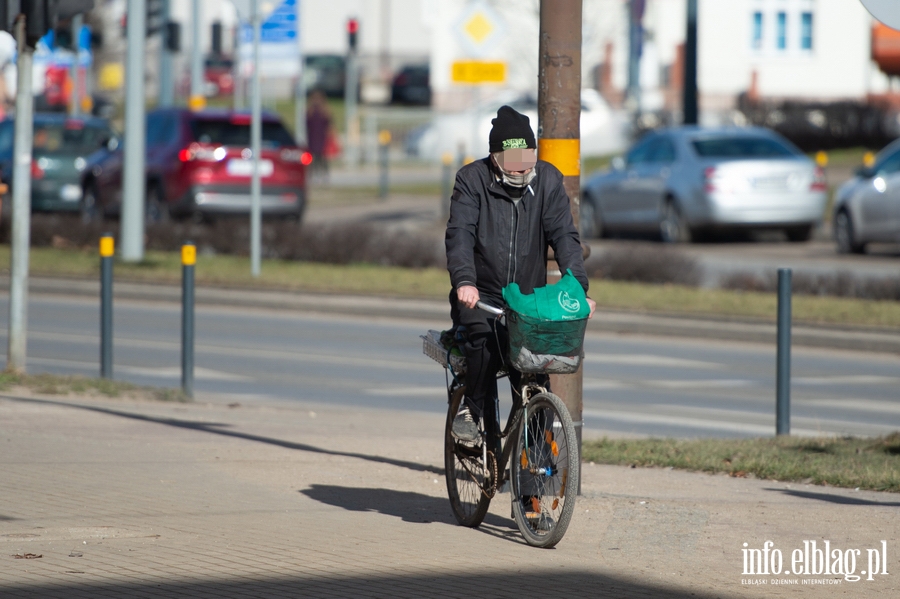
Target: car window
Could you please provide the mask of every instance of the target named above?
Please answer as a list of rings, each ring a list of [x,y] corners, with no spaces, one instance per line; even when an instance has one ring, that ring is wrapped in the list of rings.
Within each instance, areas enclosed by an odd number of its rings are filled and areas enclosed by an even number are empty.
[[[250,146],[250,124],[248,119],[242,119],[236,123],[233,119],[196,119],[191,121],[191,129],[193,137],[197,142],[217,145],[245,147]],[[273,122],[262,122],[262,147],[275,148],[296,145],[294,139],[281,123]]]
[[[627,153],[625,158],[627,166],[635,166],[647,162],[649,157],[649,151],[651,148],[652,142],[645,142],[639,144]]]
[[[898,151],[888,156],[874,166],[874,172],[878,175],[889,175],[900,171],[900,149]]]
[[[96,151],[112,135],[108,127],[89,124],[76,120],[64,121],[66,122],[48,123],[36,123],[34,127],[33,147],[35,152],[46,155],[73,155],[86,154]]]
[[[153,146],[165,145],[171,142],[177,135],[176,127],[178,122],[175,114],[168,112],[160,113],[149,114],[147,118],[147,122],[146,145]]]
[[[650,162],[667,164],[673,162],[676,156],[675,147],[669,139],[665,138],[659,138],[650,142],[647,153],[647,161]]]
[[[692,146],[700,157],[741,159],[739,158],[773,158],[792,157],[797,155],[796,151],[774,139],[762,137],[736,136],[697,139],[692,142]]]
[[[0,125],[0,154],[11,154],[13,145],[14,133],[14,126],[13,122],[9,121]]]

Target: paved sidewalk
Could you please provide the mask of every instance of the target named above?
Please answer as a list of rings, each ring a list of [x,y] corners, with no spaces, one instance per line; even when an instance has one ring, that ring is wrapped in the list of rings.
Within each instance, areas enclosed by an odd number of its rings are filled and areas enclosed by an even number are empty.
[[[447,506],[442,471],[442,418],[433,414],[340,408],[311,404],[226,404],[226,399],[208,395],[191,404],[26,396],[4,393],[0,403],[0,597],[399,597],[701,597],[896,597],[900,593],[899,496],[895,495],[670,471],[585,465],[582,497],[567,535],[554,551],[525,547],[509,515],[508,494],[496,498],[485,524],[478,531],[457,527]],[[790,564],[791,551],[812,540],[843,550],[862,549],[856,571],[866,569],[865,549],[887,547],[887,575],[850,583],[841,576],[743,576],[742,547],[759,548],[769,539]]]

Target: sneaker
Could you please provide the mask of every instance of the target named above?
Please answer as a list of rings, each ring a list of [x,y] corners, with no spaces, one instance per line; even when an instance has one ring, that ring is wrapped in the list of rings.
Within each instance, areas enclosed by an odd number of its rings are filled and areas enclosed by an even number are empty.
[[[476,440],[479,436],[479,431],[468,406],[464,403],[453,421],[452,430],[453,435],[459,440],[471,442]]]

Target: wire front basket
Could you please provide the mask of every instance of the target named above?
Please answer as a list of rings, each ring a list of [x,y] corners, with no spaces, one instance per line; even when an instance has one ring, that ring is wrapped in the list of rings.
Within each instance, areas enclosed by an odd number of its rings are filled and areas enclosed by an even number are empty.
[[[508,310],[507,317],[507,325],[509,333],[509,358],[512,365],[519,371],[533,373],[568,374],[576,372],[580,366],[584,355],[583,345],[587,319],[560,321],[546,321],[533,318]]]

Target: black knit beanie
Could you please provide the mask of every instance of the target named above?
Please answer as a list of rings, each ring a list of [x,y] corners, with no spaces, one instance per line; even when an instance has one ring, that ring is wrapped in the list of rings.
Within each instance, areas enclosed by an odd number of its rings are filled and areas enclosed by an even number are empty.
[[[493,153],[513,149],[522,149],[527,148],[536,149],[536,143],[534,134],[531,128],[528,116],[520,113],[509,106],[505,105],[498,110],[496,118],[492,119],[492,127],[489,137],[489,152]]]

